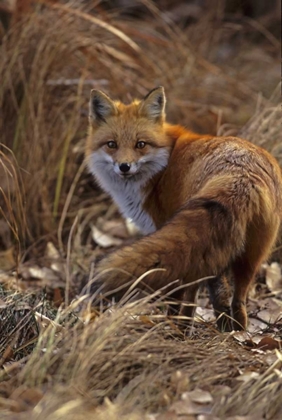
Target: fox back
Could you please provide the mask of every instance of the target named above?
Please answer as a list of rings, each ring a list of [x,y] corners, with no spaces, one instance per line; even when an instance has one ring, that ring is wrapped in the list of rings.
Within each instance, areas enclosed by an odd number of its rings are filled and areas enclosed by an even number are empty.
[[[86,150],[86,157],[89,168],[102,188],[112,196],[124,216],[131,218],[146,236],[134,244],[114,252],[100,262],[97,268],[97,288],[100,284],[106,293],[155,268],[161,268],[165,270],[151,272],[137,287],[152,290],[169,287],[176,279],[183,287],[187,286],[185,294],[181,288],[172,293],[175,299],[193,302],[197,291],[196,280],[207,276],[211,277],[207,284],[220,329],[225,330],[246,328],[247,318],[245,307],[248,289],[260,265],[268,256],[276,240],[281,218],[282,199],[280,167],[274,158],[264,150],[241,138],[204,136],[193,133],[180,126],[165,123],[165,96],[163,88],[155,88],[141,101],[134,100],[129,106],[113,100],[100,91],[91,91],[89,132]],[[194,314],[190,306],[181,308],[182,313],[188,316]],[[234,288],[231,307],[230,302],[231,291],[229,286],[232,281]],[[110,268],[112,272],[102,275],[103,271]]]

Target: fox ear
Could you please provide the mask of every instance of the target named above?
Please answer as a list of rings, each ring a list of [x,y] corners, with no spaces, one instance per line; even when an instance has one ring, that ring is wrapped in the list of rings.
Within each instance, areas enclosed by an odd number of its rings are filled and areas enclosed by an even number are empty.
[[[165,117],[165,109],[166,99],[164,90],[165,89],[161,86],[150,91],[145,97],[141,103],[141,113],[152,121],[162,123]]]
[[[114,103],[106,94],[101,91],[93,89],[92,91],[91,89],[91,94],[89,106],[89,115],[92,120],[98,124],[102,122],[105,122],[106,119],[111,116],[116,114],[116,107]]]

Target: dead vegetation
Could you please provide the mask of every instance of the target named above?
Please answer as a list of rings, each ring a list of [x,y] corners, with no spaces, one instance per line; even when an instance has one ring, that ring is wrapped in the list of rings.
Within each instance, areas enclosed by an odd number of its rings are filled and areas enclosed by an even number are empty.
[[[266,267],[261,280],[251,293],[249,309],[252,315],[250,331],[247,335],[219,334],[210,315],[209,303],[204,294],[199,301],[198,320],[185,337],[157,305],[144,298],[98,315],[80,290],[81,279],[89,276],[90,261],[107,249],[132,239],[136,234],[128,230],[107,197],[98,190],[83,167],[83,149],[86,136],[89,92],[91,88],[99,88],[124,101],[141,96],[156,85],[165,85],[168,98],[167,116],[170,121],[186,125],[199,132],[239,134],[268,149],[282,162],[279,42],[273,29],[277,22],[277,7],[251,19],[225,1],[197,2],[168,1],[114,2],[56,2],[42,0],[11,3],[0,6],[0,128],[1,132],[0,179],[1,183],[0,258],[1,282],[0,305],[1,327],[0,352],[1,359],[0,410],[2,419],[102,419],[155,420],[233,418],[237,415],[247,419],[281,418],[281,274],[279,265]]]

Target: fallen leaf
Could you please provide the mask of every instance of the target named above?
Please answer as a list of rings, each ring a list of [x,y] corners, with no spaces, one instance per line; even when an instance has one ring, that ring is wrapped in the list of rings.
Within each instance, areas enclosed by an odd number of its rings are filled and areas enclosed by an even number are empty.
[[[8,249],[0,252],[0,270],[7,271],[8,271],[15,267],[16,265],[15,259],[14,256],[14,248],[10,248]]]
[[[203,404],[207,404],[213,402],[213,398],[211,394],[210,393],[199,388],[198,389],[194,389],[194,390],[190,392],[186,392],[181,395],[182,400],[185,400],[190,399],[194,402],[200,403]]]
[[[203,320],[207,322],[214,321],[215,321],[216,318],[213,310],[211,309],[204,308],[200,307],[197,307],[196,310],[196,315],[200,316]]]
[[[3,300],[0,298],[0,309],[6,309],[7,307],[7,303]]]
[[[245,371],[245,372],[236,377],[235,379],[239,381],[246,382],[250,381],[252,379],[258,378],[259,374],[258,372],[250,371]]]
[[[270,324],[278,322],[282,317],[281,307],[278,307],[278,305],[275,309],[271,308],[265,309],[257,313],[258,318]]]
[[[277,292],[281,292],[282,286],[282,278],[281,269],[280,265],[276,262],[273,262],[269,265],[267,265],[266,270],[266,284],[270,291],[274,292],[273,293]]]
[[[207,414],[211,412],[212,407],[211,403],[213,402],[213,398],[209,392],[200,389],[196,389],[190,392],[186,392],[181,395],[181,401],[176,402],[171,405],[170,410],[175,412],[179,416],[199,414]]]
[[[171,375],[170,382],[173,388],[177,390],[176,391],[178,395],[185,392],[188,388],[190,383],[189,375],[179,370],[177,370]]]
[[[281,349],[281,341],[276,340],[273,338],[268,336],[264,336],[257,345],[257,349],[258,348],[265,351],[268,350]]]
[[[62,292],[60,288],[57,287],[53,289],[53,296],[52,300],[55,306],[55,307],[59,308],[62,303],[64,302],[64,298]]]
[[[256,345],[261,341],[262,337],[262,335],[260,334],[258,335],[257,333],[256,335],[252,335],[252,343],[256,344]]]
[[[97,219],[97,225],[98,229],[101,229],[104,233],[109,234],[117,238],[124,239],[128,238],[129,235],[126,226],[124,222],[125,221],[121,219],[111,220],[104,220],[102,217]]]
[[[34,315],[37,322],[40,328],[46,329],[50,324],[58,330],[62,330],[63,328],[64,327],[56,322],[57,321],[52,320],[46,316],[36,311],[35,311]]]
[[[6,362],[12,359],[14,355],[14,349],[10,346],[12,345],[7,345],[7,346],[4,351],[3,354],[0,359],[0,366],[1,366]]]
[[[235,339],[241,343],[245,342],[249,340],[251,340],[252,337],[250,333],[246,331],[238,331],[234,332],[233,331],[232,335],[234,338]]]
[[[61,274],[62,273],[64,273],[65,269],[65,265],[61,260],[61,256],[59,252],[55,246],[52,242],[48,242],[46,246],[46,252],[45,250],[46,257],[50,260],[51,260],[50,268],[54,271]]]
[[[264,322],[256,318],[250,317],[249,316],[248,332],[253,333],[251,334],[257,333],[261,331],[263,331],[267,329],[268,327],[267,323]]]
[[[213,388],[213,395],[216,396],[224,396],[230,394],[232,390],[229,386],[223,385],[214,385]]]
[[[235,331],[237,332],[232,332],[232,335],[236,341],[237,341],[243,346],[247,349],[249,350],[257,345],[255,343],[253,340],[253,337],[249,332],[245,331]],[[259,341],[261,337],[259,335]]]
[[[265,353],[264,361],[270,366],[274,364],[276,362],[277,358],[276,354],[272,353],[267,353],[266,355]]]
[[[58,275],[54,273],[54,271],[46,267],[40,267],[36,265],[32,266],[24,266],[20,267],[20,273],[24,279],[28,279],[32,278],[44,280],[51,283],[59,279]]]
[[[25,386],[21,386],[11,393],[10,397],[11,399],[16,401],[18,405],[13,411],[19,412],[20,411],[26,411],[32,408],[42,399],[43,395],[41,391],[36,388],[26,388]]]
[[[92,233],[92,237],[95,243],[101,247],[103,248],[107,248],[113,246],[118,246],[122,244],[122,240],[113,236],[109,234],[107,234],[98,229],[96,226],[92,225],[91,227]]]
[[[52,242],[47,242],[46,249],[46,256],[50,258],[51,259],[60,259],[60,254],[56,247],[55,246]]]
[[[177,416],[181,416],[183,418],[182,416],[186,415],[209,413],[211,412],[211,407],[196,403],[190,400],[185,400],[187,401],[179,401],[171,405],[170,410],[171,410],[177,414]]]

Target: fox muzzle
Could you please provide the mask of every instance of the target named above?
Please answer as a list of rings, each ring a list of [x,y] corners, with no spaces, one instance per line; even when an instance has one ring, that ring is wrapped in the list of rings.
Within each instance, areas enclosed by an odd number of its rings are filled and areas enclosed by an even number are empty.
[[[121,163],[119,166],[119,170],[123,173],[125,173],[129,172],[131,167],[130,163]]]

